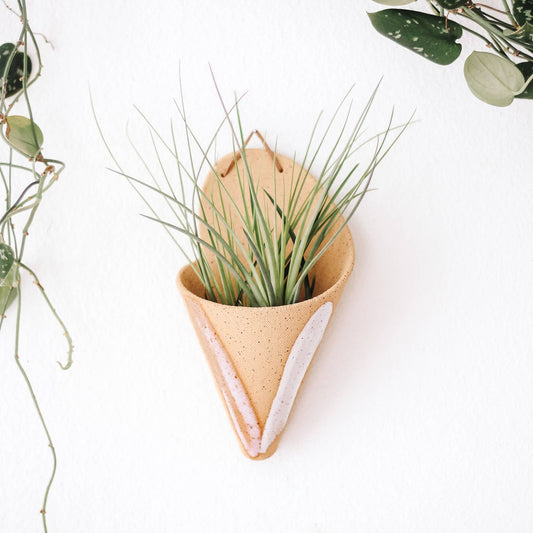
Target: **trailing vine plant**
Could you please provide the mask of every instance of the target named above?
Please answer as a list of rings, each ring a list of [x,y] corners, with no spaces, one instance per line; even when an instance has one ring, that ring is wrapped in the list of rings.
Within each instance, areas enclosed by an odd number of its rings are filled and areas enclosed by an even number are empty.
[[[45,489],[43,502],[40,510],[44,531],[47,532],[46,508],[49,494],[56,470],[56,452],[31,382],[21,362],[19,351],[21,335],[22,299],[22,287],[21,280],[32,279],[51,312],[59,324],[67,341],[68,349],[66,362],[58,364],[64,369],[68,369],[72,363],[73,344],[68,331],[52,304],[33,269],[24,262],[24,255],[30,230],[45,195],[57,180],[64,167],[64,163],[43,154],[43,133],[34,120],[34,114],[29,96],[29,89],[40,77],[42,68],[41,57],[35,34],[29,24],[25,0],[17,0],[18,13],[4,1],[4,6],[19,17],[21,26],[17,41],[0,44],[0,137],[0,179],[5,191],[5,209],[0,208],[0,341],[6,346],[6,319],[14,317],[14,359],[28,389],[46,436],[52,457],[52,471]],[[35,66],[30,59],[30,52],[37,62]]]
[[[501,107],[510,105],[515,98],[533,99],[533,10],[533,0],[500,0],[500,8],[470,0],[425,0],[425,5],[431,13],[400,8],[394,8],[368,14],[372,24],[379,33],[429,60],[441,65],[449,65],[461,55],[462,46],[458,41],[465,31],[481,39],[490,51],[473,51],[464,63],[464,75],[471,92],[484,102]],[[417,0],[373,0],[380,4],[394,7],[413,3]]]

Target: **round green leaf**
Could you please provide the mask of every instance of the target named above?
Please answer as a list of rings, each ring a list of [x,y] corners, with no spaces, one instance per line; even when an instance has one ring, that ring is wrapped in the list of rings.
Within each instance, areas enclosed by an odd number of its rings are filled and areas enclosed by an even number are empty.
[[[8,274],[4,280],[0,284],[0,315],[6,311],[16,298],[18,294],[17,278],[18,268],[16,264],[13,264]]]
[[[416,0],[372,0],[375,2],[382,5],[391,6],[397,6],[406,5],[414,2]]]
[[[0,284],[4,281],[8,274],[11,269],[14,262],[14,253],[12,249],[8,245],[4,243],[0,243]]]
[[[15,94],[21,90],[23,86],[24,68],[24,53],[19,51],[14,54],[6,79],[6,97],[9,97]],[[4,76],[5,70],[10,56],[15,47],[15,45],[11,43],[5,43],[0,46],[0,78]],[[29,77],[32,69],[32,64],[30,58],[26,55],[26,81]]]
[[[449,19],[446,26],[445,18],[415,11],[400,9],[386,9],[375,13],[368,14],[372,24],[377,31],[386,37],[424,57],[438,64],[447,65],[455,61],[460,54],[462,47],[456,40],[462,36],[462,27]]]
[[[41,129],[33,122],[26,117],[18,116],[7,116],[7,126],[5,134],[9,144],[15,149],[30,158],[34,158],[39,154],[43,141],[43,135]]]
[[[533,0],[513,0],[513,15],[520,26],[522,26],[527,23],[533,23]]]
[[[463,6],[467,4],[467,0],[436,0],[437,3],[442,7],[446,9],[451,10],[456,9]]]
[[[483,101],[493,105],[503,107],[511,104],[517,92],[521,90],[525,82],[524,76],[514,63],[497,55],[486,52],[474,52],[466,59],[464,67],[464,74],[468,85],[473,94]]]
[[[516,65],[516,66],[521,72],[525,79],[528,80],[533,74],[533,60],[528,62],[523,62]],[[516,96],[516,98],[529,99],[533,99],[533,81],[529,83],[529,84],[525,90]]]

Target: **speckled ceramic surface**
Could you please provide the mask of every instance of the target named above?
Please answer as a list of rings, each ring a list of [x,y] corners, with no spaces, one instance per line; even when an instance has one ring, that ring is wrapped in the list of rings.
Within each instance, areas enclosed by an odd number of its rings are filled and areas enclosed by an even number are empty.
[[[316,280],[315,297],[289,306],[258,308],[228,306],[205,300],[202,284],[189,264],[180,271],[177,282],[203,350],[206,356],[221,396],[244,453],[252,459],[262,459],[274,454],[301,384],[353,268],[354,260],[353,242],[348,228],[344,228],[334,243],[324,254],[315,267]],[[290,159],[277,155],[284,172],[277,171],[267,151],[248,149],[247,156],[253,177],[259,179],[262,188],[272,191],[275,178],[278,192],[289,185],[293,169],[298,172],[299,168]],[[239,198],[236,168],[224,178],[229,193],[235,192],[234,198]],[[203,189],[209,194],[216,178],[210,173]],[[226,168],[234,154],[228,154],[217,163],[218,168]],[[314,178],[308,174],[306,187],[310,186]]]

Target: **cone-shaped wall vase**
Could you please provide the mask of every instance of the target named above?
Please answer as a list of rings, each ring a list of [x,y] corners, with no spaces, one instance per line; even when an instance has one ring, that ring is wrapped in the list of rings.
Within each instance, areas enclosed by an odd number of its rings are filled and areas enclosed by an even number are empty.
[[[272,455],[275,451],[301,385],[354,265],[354,246],[349,230],[346,226],[315,266],[316,281],[314,297],[296,304],[274,307],[248,307],[223,305],[205,299],[203,286],[190,265],[183,268],[178,275],[177,283],[184,300],[193,325],[210,367],[222,399],[244,453],[252,459],[263,459]],[[278,199],[284,187],[290,186],[293,169],[296,174],[301,169],[292,160],[277,154],[275,166],[271,153],[264,150],[246,149],[246,157],[252,176],[260,181],[260,188],[271,192],[276,179]],[[238,186],[237,170],[244,171],[240,160],[223,178],[225,186],[236,202],[241,196]],[[227,169],[234,157],[232,152],[217,162],[217,168],[221,174]],[[210,173],[203,188],[209,196],[216,178]],[[314,178],[307,173],[305,187],[313,186]]]

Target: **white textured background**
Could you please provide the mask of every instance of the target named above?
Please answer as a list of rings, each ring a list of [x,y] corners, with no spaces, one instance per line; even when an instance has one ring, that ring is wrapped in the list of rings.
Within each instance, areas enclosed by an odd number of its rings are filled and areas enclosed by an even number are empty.
[[[45,70],[32,95],[36,116],[44,132],[47,152],[65,160],[68,168],[43,205],[28,242],[26,261],[34,267],[76,339],[75,364],[63,373],[54,361],[64,356],[63,340],[34,286],[26,285],[21,357],[33,381],[57,448],[60,463],[47,510],[51,533],[235,532],[356,532],[364,533],[533,532],[533,206],[532,101],[518,101],[504,110],[484,105],[469,94],[462,76],[462,59],[446,68],[433,65],[377,35],[364,12],[380,6],[355,0],[311,1],[105,1],[28,0],[31,23],[55,43],[55,51],[43,44]],[[354,81],[356,102],[362,104],[383,74],[384,79],[369,126],[380,130],[393,104],[402,120],[415,109],[418,120],[376,173],[377,191],[368,196],[351,225],[358,264],[302,390],[277,453],[266,462],[252,462],[242,456],[175,287],[175,274],[183,261],[163,232],[137,215],[143,207],[123,180],[105,171],[110,162],[99,139],[89,105],[89,83],[103,128],[123,162],[129,158],[124,131],[126,122],[138,123],[131,104],[138,104],[162,129],[167,127],[177,89],[179,61],[191,124],[205,140],[221,115],[207,66],[211,63],[223,94],[248,91],[242,107],[246,129],[259,128],[282,153],[301,153],[318,110],[331,111]],[[0,338],[0,532],[32,533],[41,531],[39,509],[51,463],[45,439],[14,359],[7,329]],[[18,29],[15,18],[0,6],[2,40],[14,38]]]

